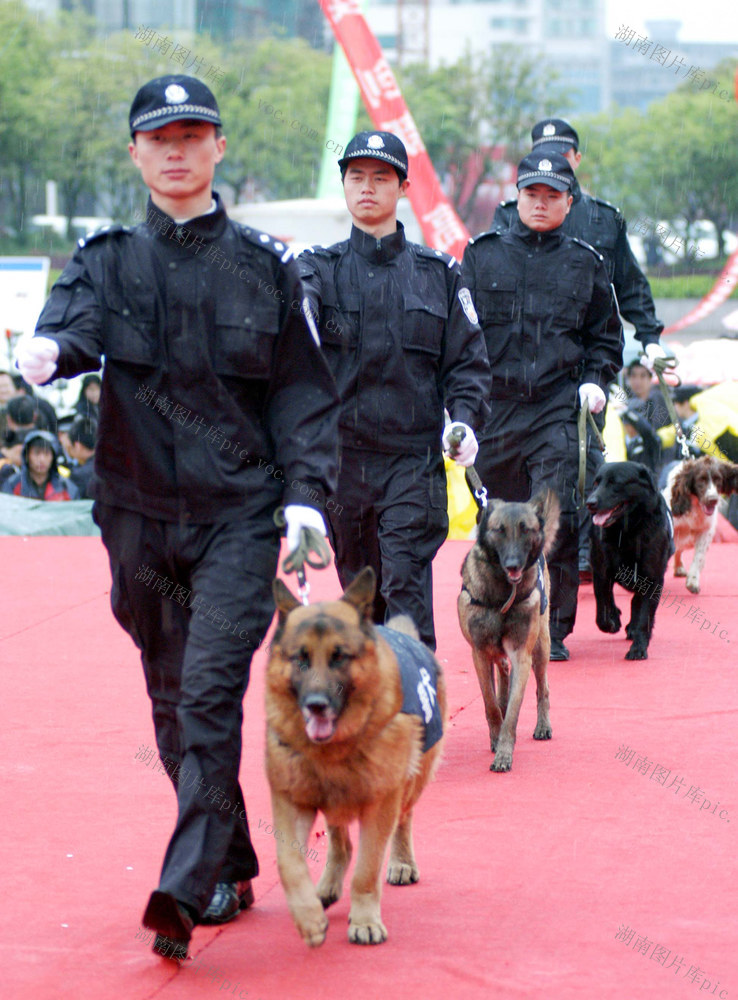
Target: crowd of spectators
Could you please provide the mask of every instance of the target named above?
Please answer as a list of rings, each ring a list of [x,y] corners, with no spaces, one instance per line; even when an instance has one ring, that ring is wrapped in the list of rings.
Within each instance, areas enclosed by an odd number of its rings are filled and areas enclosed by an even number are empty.
[[[623,426],[627,458],[647,465],[656,475],[660,488],[664,487],[670,467],[683,458],[680,444],[673,432],[673,423],[666,406],[661,388],[654,381],[652,374],[639,360],[633,360],[621,373],[623,391],[616,394],[620,419]],[[688,447],[690,457],[699,457],[704,450],[694,432],[698,427],[698,410],[700,395],[706,388],[692,384],[682,384],[670,389],[670,396]],[[728,448],[727,457],[735,462],[735,454],[725,441],[736,440],[733,434],[727,433],[722,442],[723,447]],[[733,425],[738,424],[738,411]]]
[[[17,374],[0,371],[0,492],[38,500],[63,501],[89,497],[89,485],[93,470],[101,380],[98,375],[87,375],[83,380],[79,398],[70,414],[58,416],[54,408]]]

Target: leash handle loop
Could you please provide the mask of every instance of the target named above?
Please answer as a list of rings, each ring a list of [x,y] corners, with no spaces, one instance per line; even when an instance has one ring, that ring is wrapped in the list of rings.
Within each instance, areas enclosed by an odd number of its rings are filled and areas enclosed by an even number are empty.
[[[676,383],[670,388],[676,388],[682,384],[681,379],[674,370],[678,364],[678,359],[674,355],[654,360],[654,369],[669,417],[674,427],[676,438],[680,448],[682,460],[690,459],[690,454],[688,442],[684,433],[669,390],[670,386],[665,379],[665,373],[667,372],[676,378]]]

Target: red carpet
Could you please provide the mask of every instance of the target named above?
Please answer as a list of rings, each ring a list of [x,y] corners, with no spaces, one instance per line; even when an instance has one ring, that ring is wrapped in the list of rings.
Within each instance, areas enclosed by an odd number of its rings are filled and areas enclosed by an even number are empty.
[[[390,940],[380,947],[361,948],[346,941],[347,896],[329,910],[330,930],[324,946],[312,952],[298,939],[278,880],[267,785],[263,771],[263,652],[256,657],[246,704],[242,779],[261,867],[255,908],[224,928],[196,928],[189,965],[178,971],[135,936],[174,821],[175,803],[168,777],[134,756],[154,746],[149,707],[136,650],[109,613],[109,566],[98,538],[1,538],[4,587],[2,623],[2,816],[4,853],[0,993],[4,1000],[130,1000],[237,997],[253,1000],[351,1000],[531,998],[621,1000],[705,997],[736,1000],[737,750],[738,544],[712,545],[698,597],[669,575],[648,662],[626,663],[627,641],[596,631],[591,586],[580,591],[579,622],[570,642],[572,660],[550,665],[552,742],[534,742],[534,681],[525,696],[512,773],[492,774],[482,705],[468,648],[460,634],[455,609],[460,564],[469,542],[447,542],[435,563],[439,653],[448,673],[452,716],[442,768],[416,810],[416,847],[422,881],[413,887],[385,887],[382,909]],[[333,570],[311,574],[314,599],[338,594]],[[311,844],[323,858],[325,841],[313,832]]]

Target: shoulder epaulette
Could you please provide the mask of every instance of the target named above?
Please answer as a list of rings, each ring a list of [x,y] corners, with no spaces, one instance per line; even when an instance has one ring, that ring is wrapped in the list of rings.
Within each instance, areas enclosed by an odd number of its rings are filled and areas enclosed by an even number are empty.
[[[516,199],[509,199],[499,203],[498,208],[507,208],[513,206],[517,206],[518,200]]]
[[[133,231],[132,227],[119,224],[104,225],[98,229],[88,232],[85,236],[78,239],[77,243],[78,247],[82,248],[99,239],[124,232],[129,233]]]
[[[604,260],[603,256],[592,245],[578,237],[570,237],[573,242],[585,248],[589,251],[593,253],[600,261]]]
[[[483,232],[470,239],[468,244],[472,245],[485,238],[498,236],[502,236],[508,230],[500,228],[496,228],[491,230]]]
[[[612,203],[604,199],[593,197],[592,200],[610,209],[618,215],[622,215],[621,210],[616,206]]]
[[[316,256],[326,255],[331,256],[339,256],[347,250],[350,241],[346,240],[327,246],[316,244],[303,248],[300,255],[312,254]]]
[[[435,259],[445,263],[448,268],[453,268],[458,262],[454,256],[448,254],[443,251],[422,245],[418,244],[414,244],[419,255],[425,257]]]
[[[284,263],[296,256],[294,250],[282,241],[277,239],[271,235],[249,227],[243,224],[239,224],[238,227],[241,233],[252,243],[270,252],[279,258]]]

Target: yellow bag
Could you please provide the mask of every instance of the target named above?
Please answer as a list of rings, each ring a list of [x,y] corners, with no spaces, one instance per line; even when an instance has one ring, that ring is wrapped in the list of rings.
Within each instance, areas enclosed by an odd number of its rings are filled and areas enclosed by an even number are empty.
[[[476,527],[477,505],[465,479],[465,470],[455,462],[445,457],[445,464],[447,480],[449,527],[448,539],[469,539],[474,537]]]

